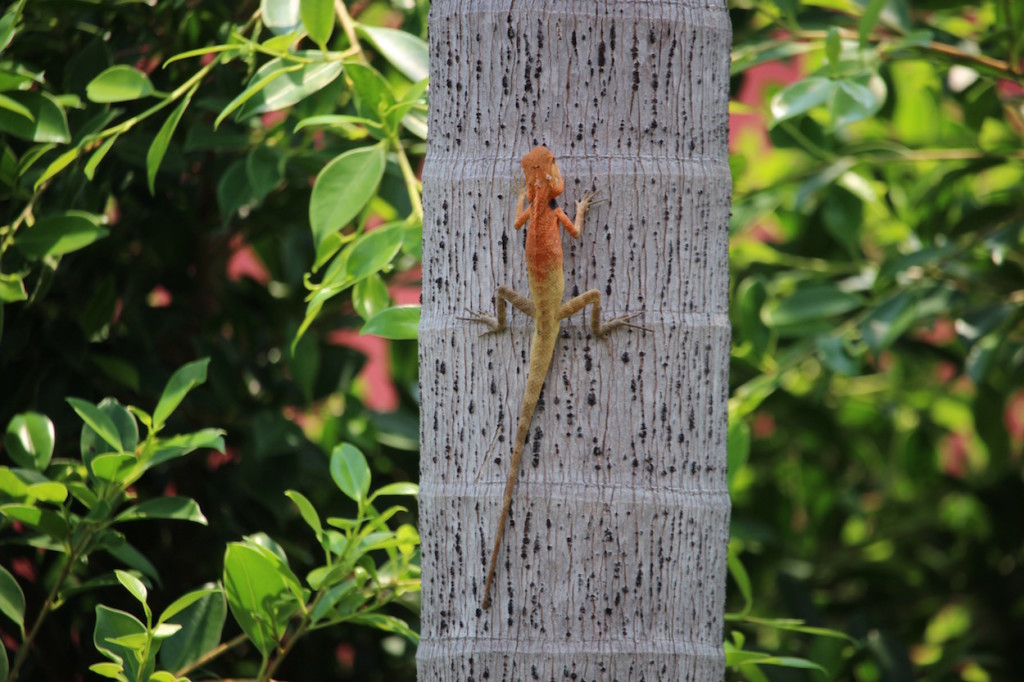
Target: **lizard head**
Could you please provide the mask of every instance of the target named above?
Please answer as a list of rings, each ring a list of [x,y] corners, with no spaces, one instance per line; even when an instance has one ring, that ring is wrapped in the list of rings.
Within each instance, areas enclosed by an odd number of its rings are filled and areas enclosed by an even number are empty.
[[[560,171],[554,159],[554,154],[544,146],[537,146],[524,156],[522,160],[522,166],[526,179],[528,198],[534,202],[538,189],[550,199],[561,194],[564,187]]]

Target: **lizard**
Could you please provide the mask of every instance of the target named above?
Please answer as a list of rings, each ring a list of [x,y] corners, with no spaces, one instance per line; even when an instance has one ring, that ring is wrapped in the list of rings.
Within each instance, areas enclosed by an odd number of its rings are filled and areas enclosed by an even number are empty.
[[[560,332],[560,322],[591,305],[590,329],[595,337],[602,338],[618,327],[645,328],[630,322],[638,313],[619,316],[602,323],[600,290],[591,289],[563,303],[564,286],[563,257],[559,225],[574,238],[580,237],[586,212],[595,201],[595,192],[586,192],[576,204],[575,220],[571,220],[556,200],[564,192],[564,182],[553,153],[544,146],[538,146],[527,153],[521,161],[526,183],[518,193],[514,224],[516,231],[528,225],[525,252],[530,298],[505,285],[498,286],[495,293],[495,316],[467,309],[469,316],[462,319],[485,323],[489,328],[484,335],[506,330],[507,302],[534,320],[534,333],[531,341],[527,381],[520,409],[508,475],[503,496],[502,509],[490,558],[481,607],[488,610],[498,556],[502,543],[525,444]]]

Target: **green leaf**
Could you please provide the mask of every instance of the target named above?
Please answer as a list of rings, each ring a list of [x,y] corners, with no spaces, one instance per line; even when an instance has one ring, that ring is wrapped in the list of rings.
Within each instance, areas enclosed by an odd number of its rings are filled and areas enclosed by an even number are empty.
[[[109,679],[122,680],[126,679],[123,675],[124,667],[119,663],[109,662],[103,662],[90,665],[89,670],[96,674]]]
[[[322,590],[325,586],[332,585],[343,579],[352,572],[352,567],[346,562],[341,564],[320,566],[310,571],[307,577],[307,581],[311,588],[316,591]]]
[[[119,137],[119,133],[109,137],[92,153],[83,170],[84,174],[88,180],[92,181],[95,175],[95,172],[99,164],[105,157]]]
[[[734,297],[735,304],[736,326],[735,332],[737,345],[741,344],[748,344],[753,355],[758,358],[763,357],[767,351],[771,340],[771,334],[761,317],[761,311],[767,299],[766,287],[762,278],[758,276],[745,278],[737,285]]]
[[[146,470],[165,462],[182,457],[202,448],[209,448],[224,453],[225,449],[223,437],[224,433],[221,429],[204,429],[197,432],[185,434],[162,440],[157,450],[144,452],[142,457]]]
[[[360,331],[361,334],[369,334],[392,340],[411,340],[417,338],[420,319],[421,309],[417,304],[408,306],[396,306],[379,312],[366,322]]]
[[[0,302],[17,302],[27,300],[27,293],[21,275],[0,273]]]
[[[315,508],[309,500],[299,492],[292,490],[288,490],[284,494],[295,503],[303,519],[306,523],[314,532],[318,540],[323,536],[323,527],[318,513]]]
[[[818,664],[808,660],[794,657],[789,657],[767,656],[762,655],[755,658],[752,662],[748,662],[747,665],[771,665],[799,669],[816,670],[827,676],[829,672]]]
[[[47,416],[36,412],[27,412],[16,415],[9,423],[4,438],[4,448],[10,458],[22,468],[44,471],[49,464],[54,450],[55,432],[53,424]]]
[[[733,45],[731,65],[731,75],[736,76],[762,63],[780,61],[818,49],[818,45],[811,41],[798,43],[791,40],[766,40],[754,42],[745,42],[738,41]]]
[[[283,34],[274,36],[262,42],[261,45],[266,50],[272,53],[292,52],[292,48],[303,36],[301,31],[296,30]]]
[[[113,644],[121,646],[141,654],[150,642],[148,630],[146,633],[135,633],[107,639],[108,644]]]
[[[68,498],[68,489],[64,484],[54,481],[46,481],[29,485],[26,491],[28,497],[37,501],[47,503],[60,505]]]
[[[419,492],[419,488],[417,484],[412,482],[396,482],[384,486],[376,490],[370,497],[370,502],[378,497],[383,496],[416,496]]]
[[[831,26],[828,31],[825,42],[827,59],[833,68],[838,68],[840,63],[841,51],[841,42],[838,30],[835,26]]]
[[[20,0],[10,6],[0,19],[0,53],[2,53],[10,44],[19,28],[19,22],[27,0]],[[4,652],[3,667],[3,673],[0,677],[0,679],[6,679],[7,675],[7,667],[6,652]]]
[[[376,192],[384,171],[386,159],[384,143],[355,149],[342,153],[325,166],[318,175],[314,184],[309,211],[310,222],[315,242],[317,246],[330,234],[342,228],[358,215]]]
[[[770,108],[773,126],[783,121],[805,113],[813,108],[825,105],[834,95],[838,87],[836,81],[821,77],[809,77],[785,88],[777,93],[771,100]]]
[[[174,411],[180,404],[189,391],[206,381],[209,358],[203,358],[182,366],[172,375],[163,391],[153,414],[154,429],[159,430]]]
[[[852,123],[872,117],[879,111],[884,102],[884,97],[880,97],[869,85],[870,78],[859,78],[857,79],[843,79],[836,82],[838,87],[830,104],[831,122],[829,126],[829,130],[836,130]],[[877,78],[877,82],[881,88],[884,81]]]
[[[254,189],[249,183],[245,159],[238,159],[229,165],[226,171],[222,174],[217,186],[217,200],[225,225],[242,207],[254,205],[258,201],[258,197]]]
[[[69,396],[66,400],[85,423],[90,428],[106,443],[117,452],[122,452],[124,449],[119,431],[111,417],[98,407],[86,401]]]
[[[144,606],[147,604],[148,591],[144,583],[131,573],[120,569],[115,569],[115,575],[118,581]]]
[[[369,489],[371,478],[370,470],[365,457],[359,449],[349,443],[343,443],[334,448],[330,460],[330,473],[335,483],[342,492],[352,499],[361,503],[365,501]]]
[[[8,91],[4,95],[12,102],[30,113],[30,118],[13,112],[9,115],[0,115],[0,132],[6,132],[25,140],[43,143],[58,143],[62,144],[70,142],[71,137],[64,109],[54,97],[45,92],[27,91]],[[27,170],[24,166],[20,169],[22,173]]]
[[[355,96],[357,113],[362,117],[381,122],[386,133],[393,133],[401,115],[394,111],[396,106],[396,98],[390,85],[377,70],[371,67],[352,63],[345,66],[346,75],[350,82]],[[375,131],[371,129],[371,134],[378,135]]]
[[[745,568],[739,558],[739,551],[738,546],[734,543],[730,542],[727,561],[729,572],[739,589],[744,602],[742,610],[737,614],[730,614],[730,616],[739,617],[744,617],[751,609],[753,605],[753,599],[752,588],[749,576]]]
[[[300,27],[300,0],[261,0],[260,4],[262,23],[276,35],[288,34]]]
[[[125,65],[115,65],[106,69],[90,81],[86,87],[86,95],[90,101],[101,103],[111,103],[136,100],[153,94],[154,88],[147,75],[138,69]]]
[[[0,611],[14,622],[19,627],[24,637],[24,624],[25,600],[23,592],[13,575],[4,567],[0,565]]]
[[[290,569],[287,566],[287,557],[283,548],[267,534],[262,532],[258,532],[250,535],[243,536],[244,543],[268,554],[274,560],[280,564],[279,570],[282,569],[290,573]],[[297,578],[292,581],[297,583]]]
[[[275,148],[264,145],[260,145],[253,148],[245,160],[245,169],[248,185],[255,197],[261,199],[275,189],[284,180],[284,158]]]
[[[857,639],[843,632],[832,629],[805,625],[803,620],[797,619],[785,619],[781,618],[775,619],[747,616],[743,618],[743,622],[787,631],[798,632],[811,635],[845,640],[855,645],[859,643]]]
[[[301,388],[303,395],[307,402],[312,402],[314,398],[314,391],[320,375],[321,350],[317,339],[306,337],[298,341],[295,351],[288,359],[288,366],[295,383]]]
[[[765,321],[770,326],[777,327],[800,324],[812,321],[834,317],[859,308],[862,304],[860,297],[828,285],[820,285],[798,290],[791,295],[782,299],[765,311]]]
[[[419,82],[429,76],[428,55],[428,44],[417,36],[402,30],[357,24],[357,33],[368,40],[386,60],[413,82]]]
[[[57,513],[32,506],[19,504],[0,505],[0,513],[10,519],[18,521],[59,541],[65,540],[68,536],[68,526],[64,519]]]
[[[411,133],[422,140],[426,140],[428,133],[428,120],[425,113],[418,110],[414,110],[405,115],[401,120],[402,126]]]
[[[380,271],[390,263],[401,247],[404,237],[404,226],[398,223],[382,226],[366,233],[349,247],[350,251],[346,264],[346,275],[348,280],[356,281]]]
[[[185,497],[161,497],[146,501],[128,509],[116,516],[115,522],[131,521],[151,519],[170,519],[190,521],[204,525],[208,525],[208,521],[201,511],[199,506],[195,500]]]
[[[334,5],[333,0],[300,0],[300,14],[303,25],[309,37],[323,49],[326,49],[326,44],[332,34],[335,24]]]
[[[28,486],[21,476],[8,467],[2,466],[0,469],[0,494],[7,497],[12,501],[17,501],[21,502],[25,501],[28,495]]]
[[[108,235],[110,231],[99,224],[100,217],[82,211],[72,210],[60,214],[47,216],[39,220],[30,228],[18,231],[14,244],[28,260],[38,260],[46,256],[58,256],[81,249]]]
[[[101,481],[113,483],[129,483],[128,479],[136,472],[138,461],[134,455],[125,453],[110,453],[97,456],[90,461],[89,466],[95,478]]]
[[[224,578],[225,592],[230,609],[236,621],[256,648],[266,657],[273,650],[285,634],[288,619],[300,606],[293,595],[287,580],[279,569],[280,563],[272,559],[271,554],[246,544],[235,542],[227,546],[224,562]]]
[[[107,416],[113,424],[122,445],[122,450],[127,453],[134,452],[138,444],[138,425],[131,413],[114,398],[106,397],[97,405],[99,411]],[[96,431],[87,425],[81,430],[80,443],[80,450],[84,462],[89,466],[96,455],[109,452],[110,447]]]
[[[93,490],[86,484],[78,481],[68,481],[66,486],[70,494],[85,507],[90,510],[94,509],[99,503],[99,498]]]
[[[351,596],[358,587],[354,579],[348,579],[332,586],[324,593],[322,598],[317,602],[311,615],[313,622],[320,621],[332,611],[339,601],[346,597]],[[317,584],[323,585],[333,583],[332,576],[323,575],[315,578],[312,571],[309,578],[310,585]],[[368,599],[368,595],[360,595],[354,595],[358,601],[361,596],[360,605]],[[350,609],[345,614],[351,613]],[[335,616],[340,614],[329,614]],[[322,588],[313,588],[318,590]]]
[[[751,440],[750,427],[744,419],[734,419],[729,422],[727,440],[727,482],[731,489],[735,475],[746,463],[749,457]]]
[[[149,635],[146,626],[129,613],[99,604],[96,608],[96,622],[93,639],[94,646],[100,653],[114,661],[123,665],[125,674],[129,680],[146,679],[153,666],[151,661],[141,662],[135,646],[125,646],[124,641],[132,642],[138,637],[145,638]]]
[[[843,339],[826,334],[818,337],[816,345],[819,356],[826,367],[835,373],[847,376],[855,376],[859,374],[861,369],[861,363],[851,355],[846,346]]]
[[[914,297],[910,292],[903,291],[897,293],[869,312],[860,325],[861,336],[876,356],[894,342],[911,326],[916,316],[912,306]]]
[[[194,93],[198,86],[191,89],[168,116],[155,137],[147,152],[146,158],[147,180],[151,196],[155,193],[155,178],[176,129],[185,110],[188,106]]]
[[[402,252],[408,256],[416,260],[422,260],[422,224],[407,226],[402,245]]]
[[[227,614],[227,606],[223,592],[220,588],[205,588],[184,595],[169,606],[160,617],[159,622],[166,622],[181,625],[181,629],[162,643],[159,653],[159,660],[162,667],[172,670],[180,670],[190,665],[219,645]]]
[[[0,645],[0,679],[8,679],[9,673],[9,662],[5,646]]]
[[[214,129],[218,128],[221,122],[261,92],[277,79],[287,74],[302,69],[302,63],[287,63],[278,59],[269,62],[256,72],[247,87],[228,104],[220,113],[215,120]],[[268,70],[267,66],[274,67]]]
[[[366,625],[383,631],[398,634],[406,638],[416,644],[419,640],[418,634],[410,628],[406,622],[398,618],[384,614],[378,613],[358,614],[350,619],[349,622],[362,625]]]
[[[164,640],[172,636],[181,630],[181,625],[170,623],[160,623],[152,631],[153,638],[157,640]],[[174,679],[172,675],[172,680]]]
[[[827,189],[821,201],[821,213],[822,221],[826,229],[833,237],[839,243],[846,249],[852,259],[857,260],[861,258],[860,236],[864,215],[864,202],[857,196],[844,188],[837,185],[833,185]],[[843,170],[837,177],[842,177],[847,171]]]
[[[308,117],[301,120],[297,123],[293,131],[296,132],[304,128],[322,126],[344,128],[348,126],[359,125],[371,128],[376,132],[382,132],[383,129],[379,122],[366,118],[358,116],[335,114],[321,115]]]
[[[215,126],[238,108],[238,120],[261,113],[280,110],[299,102],[330,84],[342,73],[343,66],[341,61],[324,61],[321,53],[316,51],[299,51],[296,55],[315,60],[311,63],[291,63],[278,58],[273,59],[257,70],[246,89],[235,98],[221,113],[215,122]]]
[[[386,285],[378,273],[373,273],[356,283],[352,293],[353,306],[358,314],[365,320],[369,319],[379,312],[389,307],[391,302]]]
[[[51,162],[40,176],[36,180],[33,184],[33,188],[37,190],[48,180],[62,171],[75,160],[76,160],[81,152],[81,148],[77,147],[72,147],[64,152]]]
[[[868,45],[868,38],[876,25],[885,6],[888,0],[870,0],[866,7],[859,23],[858,33],[860,44],[862,48]]]

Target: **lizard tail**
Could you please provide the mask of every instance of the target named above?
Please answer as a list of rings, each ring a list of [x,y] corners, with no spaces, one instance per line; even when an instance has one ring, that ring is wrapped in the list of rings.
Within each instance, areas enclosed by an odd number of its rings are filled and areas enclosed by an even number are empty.
[[[504,492],[502,508],[488,570],[482,603],[483,610],[489,608],[491,588],[494,579],[499,552],[503,541],[512,499],[520,468],[525,444],[531,425],[533,417],[553,354],[558,334],[558,326],[556,322],[553,333],[544,334],[536,329],[531,345],[529,370],[520,412],[508,476]]]

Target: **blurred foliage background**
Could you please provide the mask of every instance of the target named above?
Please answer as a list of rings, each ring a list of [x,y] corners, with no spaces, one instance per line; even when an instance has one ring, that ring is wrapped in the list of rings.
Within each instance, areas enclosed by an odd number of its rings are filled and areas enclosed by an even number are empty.
[[[734,27],[732,164],[735,184],[731,249],[734,340],[730,440],[734,556],[746,569],[733,575],[726,638],[733,649],[774,659],[732,658],[731,678],[754,680],[1016,680],[1024,666],[1024,512],[1024,358],[1022,229],[1024,225],[1024,7],[1012,0],[967,4],[945,0],[731,0]],[[385,27],[425,40],[427,3],[421,0],[363,0],[343,4],[353,22],[302,40],[303,51],[324,46],[378,74],[331,79],[285,105],[237,102],[294,43],[277,41],[285,2],[81,2],[30,0],[6,8],[0,29],[0,426],[26,409],[45,413],[56,423],[57,458],[77,456],[79,424],[64,396],[107,397],[151,408],[172,370],[198,357],[210,356],[209,376],[172,418],[174,429],[225,428],[227,446],[159,469],[136,485],[140,498],[175,493],[198,500],[210,526],[167,523],[127,531],[129,541],[158,566],[161,579],[149,599],[158,608],[206,581],[219,580],[224,544],[259,530],[278,540],[301,575],[320,551],[284,489],[302,490],[323,515],[353,513],[328,477],[328,452],[347,441],[366,452],[377,485],[417,477],[416,348],[409,339],[378,346],[356,345],[352,332],[394,303],[415,303],[418,251],[415,171],[424,154],[422,121],[388,113],[419,96],[409,44],[382,44],[364,27]],[[345,625],[305,637],[279,674],[286,679],[414,680],[413,647],[394,635]],[[27,679],[84,680],[81,662],[99,660],[91,642],[96,603],[130,606],[131,598],[116,586],[78,595],[47,619]],[[385,155],[379,184],[368,188],[335,242],[310,229],[316,179],[340,154],[373,148]],[[53,557],[13,541],[2,546],[2,563],[18,578],[33,613],[57,571]],[[142,93],[115,102],[88,85],[113,64],[147,74],[157,100],[175,104],[150,116]],[[90,216],[74,243],[18,241],[30,222],[72,211]],[[381,223],[401,225],[383,245],[389,258],[355,272],[368,254],[354,251],[366,228]],[[221,675],[253,673],[242,647],[220,657]],[[101,575],[119,564],[99,555],[89,570]],[[166,135],[166,120],[187,95],[176,128]],[[367,380],[367,359],[387,376],[388,382]],[[817,635],[813,627],[845,631],[853,640]],[[153,164],[154,141],[163,138],[167,151]],[[10,646],[14,629],[0,623]]]
[[[735,186],[731,249],[734,340],[731,444],[734,542],[741,547],[755,597],[753,614],[794,617],[851,634],[861,645],[756,627],[740,628],[769,650],[803,656],[822,665],[835,680],[1014,680],[1024,671],[1024,513],[1019,502],[1024,496],[1024,253],[1021,248],[1024,223],[1024,6],[1016,2],[793,0],[731,2],[734,27],[732,160]],[[788,670],[770,679],[810,679]],[[758,680],[766,668],[740,674]]]

